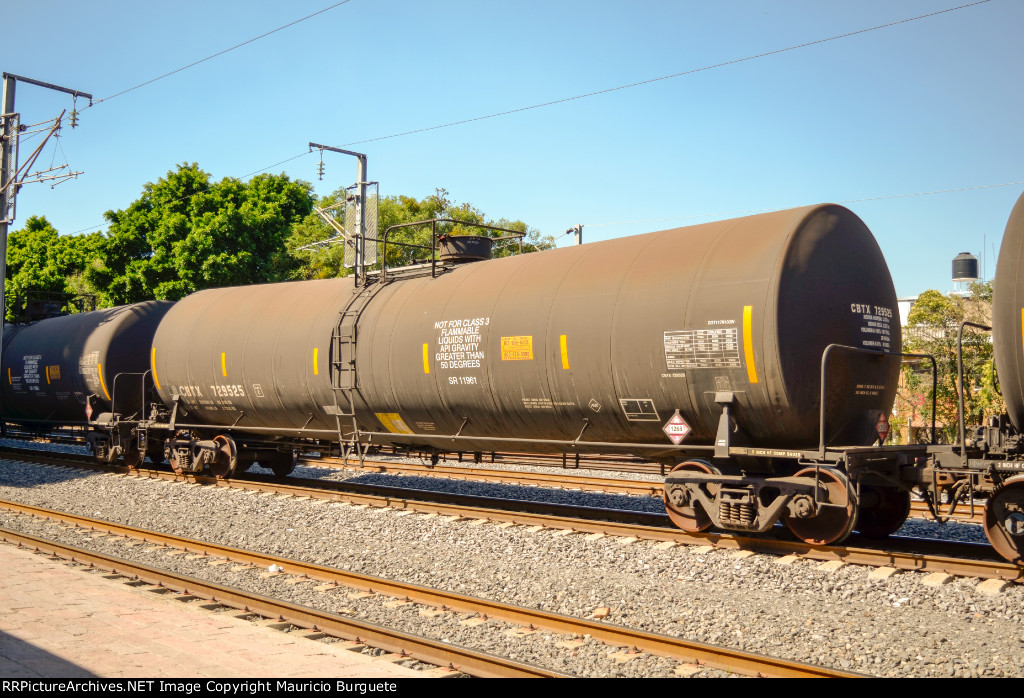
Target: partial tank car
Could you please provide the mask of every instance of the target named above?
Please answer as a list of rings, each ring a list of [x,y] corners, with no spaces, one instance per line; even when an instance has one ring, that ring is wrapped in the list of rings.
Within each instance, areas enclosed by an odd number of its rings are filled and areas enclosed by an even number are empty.
[[[160,322],[173,303],[166,301],[149,301],[137,304],[53,318],[25,325],[8,326],[4,334],[2,365],[4,374],[0,391],[4,419],[9,422],[44,429],[54,425],[85,424],[91,416],[111,412],[116,398],[120,412],[138,419],[142,418],[142,377],[149,369],[146,353]]]
[[[1018,432],[1024,432],[1024,195],[1021,195],[1011,213],[1002,239],[997,265],[992,304],[993,334],[993,350],[1008,417]]]

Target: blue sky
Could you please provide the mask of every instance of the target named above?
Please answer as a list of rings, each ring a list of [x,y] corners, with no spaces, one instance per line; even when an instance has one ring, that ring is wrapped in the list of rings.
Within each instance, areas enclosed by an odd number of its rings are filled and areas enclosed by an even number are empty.
[[[37,165],[66,162],[84,175],[51,189],[47,184],[26,185],[19,194],[16,230],[32,215],[44,215],[64,234],[103,229],[103,211],[124,207],[179,162],[196,162],[216,178],[241,177],[286,160],[270,170],[313,182],[321,195],[355,180],[355,160],[327,153],[324,181],[316,180],[317,154],[302,155],[309,140],[368,153],[370,178],[379,181],[382,195],[428,196],[438,186],[496,218],[520,219],[548,235],[582,222],[588,242],[812,203],[845,202],[876,233],[901,297],[932,288],[951,290],[951,259],[964,250],[980,256],[989,277],[1009,211],[1024,189],[1024,92],[1019,85],[1024,49],[1020,39],[1024,2],[1001,0],[776,54],[554,105],[395,138],[357,142],[553,101],[754,56],[955,7],[969,0],[864,0],[845,2],[799,0],[462,2],[456,1],[355,0],[142,88],[113,95],[332,5],[332,0],[146,3],[115,1],[35,0],[6,6],[3,19],[0,70],[109,98],[82,112],[79,129],[64,128],[59,149],[46,148]],[[19,83],[16,106],[24,123],[43,121],[72,106],[70,96]]]

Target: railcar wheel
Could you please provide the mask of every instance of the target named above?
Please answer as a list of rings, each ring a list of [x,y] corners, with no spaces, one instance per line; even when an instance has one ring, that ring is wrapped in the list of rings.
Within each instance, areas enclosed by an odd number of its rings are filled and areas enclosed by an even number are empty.
[[[670,495],[667,489],[664,498],[666,511],[671,521],[682,530],[689,532],[702,532],[712,525],[711,519],[699,502],[692,501],[685,489],[678,488]],[[720,474],[719,470],[711,464],[701,460],[691,460],[677,465],[669,472],[682,471],[702,472],[709,474]],[[717,495],[718,484],[710,484],[706,486],[711,495]]]
[[[898,488],[868,485],[860,485],[861,502],[869,500],[878,503],[868,507],[859,506],[856,529],[865,536],[873,538],[885,538],[901,528],[909,515],[911,507],[911,497],[909,492]]]
[[[234,474],[238,460],[238,454],[236,445],[234,441],[231,437],[223,435],[218,435],[213,440],[217,446],[217,450],[213,459],[209,464],[210,472],[218,479],[228,479]]]
[[[985,530],[987,538],[995,550],[1008,561],[1019,564],[1024,560],[1024,474],[1005,480],[991,495],[985,509]]]
[[[845,474],[839,470],[827,467],[818,468],[819,482],[827,489],[829,503],[841,504],[845,502],[845,506],[834,506],[820,507],[816,515],[801,518],[787,513],[783,515],[783,522],[796,537],[807,543],[815,545],[826,545],[844,540],[856,527],[858,510],[856,495]],[[815,468],[809,467],[796,473],[795,477],[815,477]]]
[[[129,469],[134,470],[138,469],[140,465],[144,462],[146,453],[138,448],[138,439],[132,438],[126,449],[122,454],[125,464]]]
[[[163,463],[165,459],[164,450],[164,441],[160,439],[149,438],[147,442],[147,448],[144,456],[147,457],[155,464]]]
[[[235,469],[235,473],[242,473],[248,471],[253,465],[255,461],[255,455],[251,451],[247,452],[239,452],[237,462]]]
[[[275,453],[259,460],[261,467],[270,469],[277,477],[284,477],[290,474],[294,469],[297,460],[294,451],[290,452]]]

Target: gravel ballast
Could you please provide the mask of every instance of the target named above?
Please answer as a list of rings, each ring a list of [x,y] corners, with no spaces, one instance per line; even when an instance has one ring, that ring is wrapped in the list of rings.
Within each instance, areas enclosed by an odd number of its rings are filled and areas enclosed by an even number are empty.
[[[291,558],[584,618],[608,607],[608,622],[703,642],[880,676],[1024,676],[1024,590],[1015,585],[992,597],[978,588],[979,579],[958,578],[933,588],[922,573],[898,573],[885,579],[872,578],[870,568],[847,566],[834,571],[808,560],[783,565],[773,556],[688,547],[664,549],[643,541],[626,544],[614,536],[600,539],[461,521],[325,502],[260,495],[243,491],[91,473],[0,460],[0,498],[277,555],[286,569]],[[524,635],[494,620],[476,628],[459,624],[465,618],[451,612],[429,619],[414,605],[385,608],[386,598],[355,599],[312,591],[310,584],[288,585],[279,577],[264,579],[255,571],[238,571],[151,553],[111,538],[90,540],[87,547],[312,606],[341,610],[357,617],[584,676],[671,676],[680,663],[644,654],[623,663],[609,656],[620,651],[589,640],[559,648],[568,638],[541,631]],[[83,535],[21,516],[1,515],[2,525],[49,538],[64,536],[84,546]],[[956,538],[977,538],[979,526],[945,526]],[[719,674],[706,669],[696,675]]]

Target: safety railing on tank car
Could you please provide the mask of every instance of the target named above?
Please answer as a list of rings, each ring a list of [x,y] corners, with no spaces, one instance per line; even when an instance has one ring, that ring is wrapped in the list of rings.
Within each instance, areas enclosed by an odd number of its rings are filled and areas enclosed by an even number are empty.
[[[928,359],[932,364],[933,383],[932,398],[932,418],[931,441],[934,445],[935,438],[935,426],[937,371],[937,364],[935,358],[931,355],[923,354],[895,353],[837,344],[829,344],[823,352],[820,375],[821,387],[819,410],[819,436],[818,459],[823,461],[826,457],[826,417],[827,369],[829,356],[833,350],[851,352],[881,358],[888,356],[901,358],[901,362],[905,359],[913,359],[918,361]],[[821,504],[817,498],[818,485],[820,477],[819,467],[821,463],[815,462],[815,505]],[[841,505],[846,507],[849,503],[849,491],[847,491],[847,501]],[[859,493],[859,481],[857,487]]]
[[[494,242],[512,239],[519,239],[519,252],[522,253],[522,239],[527,234],[523,232],[477,223],[445,218],[437,218],[428,220],[393,225],[386,229],[382,237],[382,259],[380,275],[380,281],[386,280],[387,272],[386,260],[389,234],[394,230],[430,224],[432,239],[431,246],[421,245],[391,241],[390,244],[410,248],[427,250],[431,251],[431,277],[436,278],[437,257],[436,253],[438,240],[437,223],[451,223],[489,230],[509,233],[509,235],[490,239]]]
[[[835,350],[850,352],[881,358],[888,356],[904,359],[923,360],[929,360],[932,365],[933,388],[932,393],[932,412],[931,443],[935,444],[936,422],[936,411],[937,363],[933,355],[923,354],[895,353],[838,344],[830,344],[823,351],[820,376],[819,435],[818,457],[823,460],[826,455],[826,398],[828,371],[827,373],[829,355]]]
[[[96,296],[91,294],[80,294],[31,290],[16,297],[14,303],[14,314],[20,323],[30,323],[44,319],[92,311],[96,311]]]
[[[152,378],[152,371],[148,370],[140,373],[134,372],[117,373],[114,378],[111,395],[111,412],[118,413],[118,380],[124,378],[135,376],[140,377],[139,384],[139,411],[127,417],[127,421],[136,421],[144,419],[146,415],[146,409],[147,377],[149,377],[149,387],[155,387]]]
[[[963,320],[958,327],[957,346],[958,398],[958,428],[959,444],[962,467],[967,468],[968,462],[966,444],[966,432],[965,401],[964,394],[966,390],[964,383],[963,358],[963,332],[965,325],[986,331],[991,331],[992,327]]]

